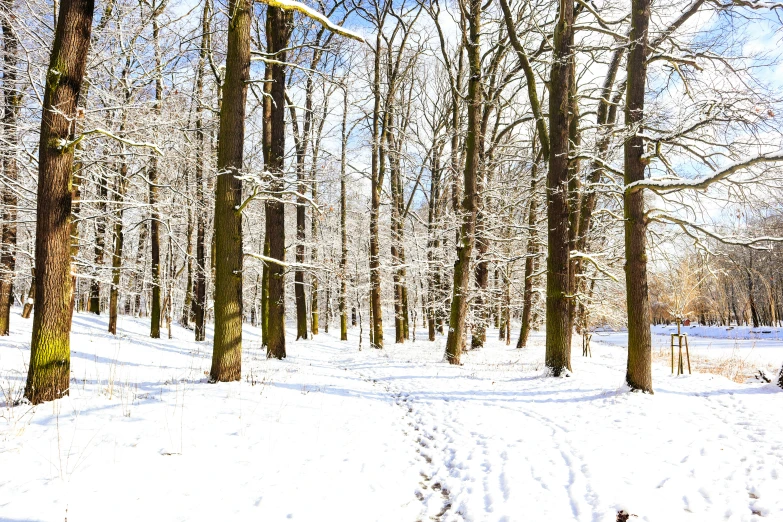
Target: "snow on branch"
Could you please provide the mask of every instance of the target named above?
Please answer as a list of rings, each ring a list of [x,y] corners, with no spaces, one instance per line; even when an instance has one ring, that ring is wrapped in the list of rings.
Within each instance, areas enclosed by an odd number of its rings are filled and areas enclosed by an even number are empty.
[[[93,134],[97,134],[105,136],[130,147],[151,148],[158,156],[163,156],[162,152],[155,143],[147,142],[136,142],[122,138],[107,130],[98,128],[81,133],[78,137],[71,141],[65,140],[60,140],[57,144],[57,149],[62,151],[70,148],[76,145],[89,135]]]
[[[357,40],[363,43],[365,42],[364,38],[357,33],[331,22],[328,17],[300,2],[293,0],[256,0],[262,3],[285,10],[296,11],[314,20],[332,32],[351,39]]]
[[[579,258],[589,262],[593,265],[598,272],[608,277],[614,281],[619,282],[618,278],[609,272],[599,264],[597,260],[595,259],[596,255],[591,255],[587,253],[574,250],[570,252],[570,258],[575,259]]]
[[[319,266],[301,263],[290,263],[274,258],[255,253],[246,252],[242,255],[259,260],[263,262],[277,265],[287,269],[294,268],[298,268],[318,270],[324,270],[324,266]]]
[[[732,0],[725,3],[715,2],[722,8],[727,8],[737,6],[744,7],[755,10],[768,10],[783,9],[783,3],[775,2],[747,0]]]
[[[634,182],[625,186],[625,193],[630,194],[646,188],[656,192],[670,192],[690,189],[693,190],[702,190],[707,188],[714,183],[724,180],[739,171],[757,164],[783,161],[783,150],[779,150],[775,152],[763,154],[740,162],[735,163],[723,169],[702,177],[693,179],[678,178],[672,179],[647,179]]]
[[[767,245],[756,246],[760,244],[777,243],[783,242],[783,237],[767,236],[749,237],[745,237],[730,235],[722,235],[708,229],[704,226],[684,220],[668,214],[657,214],[650,217],[651,221],[656,221],[673,224],[679,226],[685,233],[691,237],[696,237],[687,229],[691,228],[698,232],[719,242],[727,245],[740,246],[763,250],[769,249]]]

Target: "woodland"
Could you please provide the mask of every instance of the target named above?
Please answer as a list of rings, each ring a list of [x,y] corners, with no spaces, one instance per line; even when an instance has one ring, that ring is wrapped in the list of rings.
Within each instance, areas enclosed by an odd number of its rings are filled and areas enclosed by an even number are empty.
[[[0,333],[7,335],[14,306],[33,324],[24,399],[34,404],[57,399],[69,391],[71,318],[80,312],[108,316],[108,331],[116,335],[118,316],[146,317],[151,339],[171,336],[172,322],[191,330],[196,341],[205,341],[206,325],[214,323],[210,383],[242,379],[243,322],[261,328],[267,357],[285,359],[287,345],[335,329],[346,342],[349,329],[359,329],[359,344],[376,349],[413,341],[419,328],[428,341],[445,336],[444,360],[458,366],[465,352],[483,348],[489,331],[523,350],[532,330],[545,329],[545,366],[553,377],[572,372],[572,337],[596,328],[628,328],[626,383],[630,389],[653,394],[650,325],[690,318],[709,325],[780,325],[783,302],[781,228],[780,4],[748,0],[516,1],[331,0],[305,4],[289,0],[180,1],[176,0],[2,0],[2,260],[0,264]],[[295,324],[295,335],[286,333],[286,320]]]

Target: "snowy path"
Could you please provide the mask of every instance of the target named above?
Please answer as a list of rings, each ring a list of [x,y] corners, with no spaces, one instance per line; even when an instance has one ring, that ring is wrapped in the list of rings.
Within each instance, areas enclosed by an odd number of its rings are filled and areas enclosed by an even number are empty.
[[[543,357],[540,337],[532,348],[521,352],[495,343],[483,351],[469,353],[462,369],[441,364],[442,347],[424,343],[349,357],[340,362],[393,394],[403,414],[402,428],[420,453],[419,472],[422,478],[417,494],[423,503],[423,518],[450,520],[551,520],[614,521],[617,510],[625,508],[643,520],[783,520],[783,423],[777,417],[783,404],[783,396],[771,386],[739,385],[712,374],[673,378],[661,367],[655,368],[656,396],[629,394],[623,390],[624,354],[612,346],[595,345],[596,359],[574,358],[575,375],[561,379],[542,378],[539,364]]]
[[[783,394],[771,385],[740,385],[714,375],[671,376],[663,365],[654,367],[655,396],[630,394],[623,388],[624,349],[596,342],[591,360],[575,354],[573,376],[556,380],[542,376],[543,338],[535,336],[530,348],[518,351],[492,340],[485,349],[467,354],[462,368],[442,363],[443,339],[358,352],[356,338],[342,344],[328,333],[311,341],[290,344],[286,361],[267,361],[258,346],[258,330],[247,328],[242,383],[208,385],[209,344],[189,342],[192,333],[176,328],[174,341],[147,339],[145,321],[123,318],[121,340],[104,334],[104,319],[78,314],[74,321],[72,396],[40,407],[0,405],[0,520],[153,520],[528,521],[613,521],[621,508],[650,521],[783,521]],[[11,396],[23,385],[30,326],[15,318],[20,333],[0,342],[0,387]]]

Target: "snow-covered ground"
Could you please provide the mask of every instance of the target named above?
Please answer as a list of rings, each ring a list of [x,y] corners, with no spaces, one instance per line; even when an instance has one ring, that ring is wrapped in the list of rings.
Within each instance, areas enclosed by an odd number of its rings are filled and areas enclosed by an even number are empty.
[[[119,338],[105,334],[106,318],[77,314],[73,320],[71,397],[37,407],[8,405],[23,388],[31,324],[14,313],[11,338],[0,338],[0,383],[5,397],[0,404],[0,521],[244,520],[365,521],[465,520],[480,521],[615,521],[619,508],[650,521],[783,521],[783,393],[771,384],[738,384],[713,374],[672,376],[666,364],[654,365],[655,396],[630,393],[624,387],[625,348],[594,341],[592,359],[574,352],[572,376],[556,379],[543,376],[543,336],[535,335],[529,348],[520,351],[493,340],[484,349],[464,355],[465,365],[456,368],[442,362],[444,339],[388,346],[385,350],[359,349],[355,329],[345,344],[329,333],[304,342],[289,342],[286,361],[267,360],[259,347],[259,331],[246,327],[242,383],[206,384],[211,343],[192,343],[192,333],[175,326],[173,339],[150,340],[147,321],[121,317]]]

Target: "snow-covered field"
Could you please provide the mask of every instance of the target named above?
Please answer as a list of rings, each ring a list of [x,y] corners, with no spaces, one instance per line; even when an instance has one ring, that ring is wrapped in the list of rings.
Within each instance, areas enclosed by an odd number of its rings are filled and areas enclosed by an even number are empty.
[[[748,379],[752,379],[762,369],[770,378],[777,374],[783,363],[783,329],[766,327],[762,328],[740,327],[681,326],[681,332],[687,334],[690,353],[694,366],[699,366],[698,362],[708,361],[724,367],[729,367],[742,374]],[[657,325],[652,327],[652,344],[654,353],[658,354],[661,361],[670,354],[671,334],[677,332],[676,326]],[[627,332],[593,332],[593,340],[623,347],[627,346]]]
[[[359,521],[471,520],[476,521],[615,521],[619,508],[650,521],[783,520],[783,393],[771,384],[738,384],[714,374],[671,376],[667,365],[655,363],[655,396],[628,393],[624,386],[625,347],[594,342],[592,358],[582,358],[575,344],[572,376],[556,379],[543,376],[543,336],[535,335],[531,347],[520,351],[493,340],[485,349],[466,354],[462,368],[442,363],[443,340],[392,345],[385,350],[359,349],[355,329],[345,344],[329,333],[307,342],[289,342],[286,361],[267,360],[259,347],[259,330],[246,327],[242,383],[206,384],[211,343],[192,343],[192,333],[175,326],[173,339],[150,340],[147,321],[121,317],[119,339],[105,334],[106,318],[76,314],[72,339],[72,385],[70,397],[37,407],[8,405],[23,388],[31,324],[14,313],[11,338],[0,338],[0,385],[5,396],[0,404],[0,521],[246,520]],[[770,341],[769,351],[783,360],[783,342]]]

